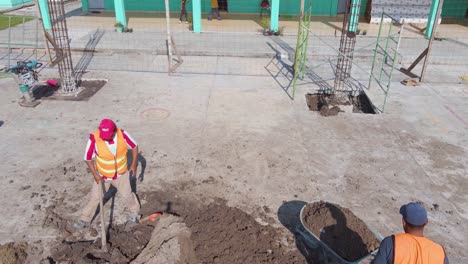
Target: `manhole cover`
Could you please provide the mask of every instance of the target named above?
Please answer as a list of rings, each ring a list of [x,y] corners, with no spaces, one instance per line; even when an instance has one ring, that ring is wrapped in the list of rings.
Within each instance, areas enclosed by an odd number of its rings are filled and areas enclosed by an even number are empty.
[[[167,118],[170,116],[170,112],[167,110],[159,108],[151,108],[144,110],[140,113],[140,117],[143,119],[148,120],[162,120]]]

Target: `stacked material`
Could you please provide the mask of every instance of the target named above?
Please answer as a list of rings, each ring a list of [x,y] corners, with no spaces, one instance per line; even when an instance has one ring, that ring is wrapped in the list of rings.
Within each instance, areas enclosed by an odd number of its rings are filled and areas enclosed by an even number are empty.
[[[372,0],[370,8],[370,23],[380,23],[381,17],[383,12],[392,17],[399,22],[403,22],[403,20],[407,23],[427,23],[428,18],[430,11],[432,0],[410,0],[412,1],[404,0]],[[390,22],[389,18],[384,18],[384,22]]]

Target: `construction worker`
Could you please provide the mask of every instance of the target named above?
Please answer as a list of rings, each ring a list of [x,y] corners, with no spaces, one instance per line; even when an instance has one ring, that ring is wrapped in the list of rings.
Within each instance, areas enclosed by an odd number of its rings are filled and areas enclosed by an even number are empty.
[[[138,147],[136,141],[124,130],[116,127],[115,123],[109,119],[103,119],[100,124],[99,129],[90,134],[85,153],[84,159],[91,172],[94,179],[89,201],[85,207],[79,220],[73,226],[78,229],[88,226],[95,214],[100,199],[99,188],[103,187],[106,192],[111,184],[116,188],[118,192],[124,199],[130,212],[128,220],[136,223],[139,219],[139,215],[140,205],[136,196],[132,191],[129,179],[129,172],[136,177],[137,169],[137,163]],[[132,162],[127,172],[127,152],[129,148],[132,150]]]
[[[217,15],[217,19],[220,20],[221,20],[221,17],[219,11],[219,7],[218,0],[211,0],[211,10],[208,17],[208,20],[212,20],[213,13]]]
[[[423,206],[418,203],[413,202],[402,206],[400,209],[400,213],[402,216],[402,222],[405,233],[389,236],[382,240],[379,250],[375,258],[373,259],[372,264],[449,264],[448,259],[442,246],[423,236],[424,227],[428,224],[427,213]]]

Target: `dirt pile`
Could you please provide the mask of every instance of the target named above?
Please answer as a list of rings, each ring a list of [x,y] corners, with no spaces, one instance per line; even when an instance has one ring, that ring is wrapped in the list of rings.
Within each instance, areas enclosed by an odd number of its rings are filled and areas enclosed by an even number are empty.
[[[111,228],[108,233],[108,245],[109,253],[104,253],[100,252],[101,243],[100,238],[95,241],[93,240],[63,240],[52,253],[52,262],[68,261],[72,263],[103,263],[107,262],[114,263],[127,263],[136,258],[150,240],[153,226],[143,225],[138,225],[129,230],[125,225],[119,225]]]
[[[340,100],[333,96],[325,94],[307,94],[306,99],[307,105],[310,111],[318,111],[323,116],[336,116],[340,112],[364,113],[368,113],[375,114],[375,113],[369,100],[364,93],[360,93],[359,95],[355,96],[350,96],[344,100]]]
[[[191,241],[198,263],[249,263],[253,264],[258,263],[306,263],[305,259],[296,248],[292,249],[282,243],[284,236],[279,230],[267,225],[262,225],[256,221],[254,217],[237,208],[227,206],[225,200],[217,200],[213,202],[205,202],[197,201],[192,197],[182,198],[175,195],[153,192],[142,196],[146,200],[151,202],[151,207],[145,207],[146,213],[158,211],[169,211],[181,217],[191,232]]]
[[[19,264],[24,263],[28,255],[26,252],[28,247],[26,243],[22,243],[13,242],[2,245],[0,245],[0,264]]]
[[[211,204],[206,207],[197,209],[191,212],[186,216],[185,221],[192,233],[192,239],[196,255],[201,263],[305,263],[305,261],[298,251],[288,251],[284,245],[280,242],[282,235],[275,229],[270,226],[262,226],[251,216],[236,208],[228,207],[223,203]]]
[[[169,264],[183,264],[181,263],[193,264],[198,263],[190,237],[191,232],[183,222],[182,218],[167,214],[165,214],[159,218],[155,225],[150,241],[137,258],[130,263],[135,264],[158,264],[162,263]]]
[[[379,247],[379,242],[375,236],[363,221],[354,215],[349,209],[341,207],[337,205],[321,201],[314,203],[308,204],[304,209],[302,216],[305,227],[313,233],[325,243],[340,256],[347,261],[355,261],[367,255]]]
[[[192,197],[182,197],[157,191],[149,193],[142,193],[140,197],[145,201],[142,207],[142,212],[144,216],[157,211],[166,212],[158,221],[150,226],[140,225],[131,230],[125,230],[123,225],[112,227],[108,236],[108,245],[109,253],[100,253],[100,239],[73,243],[67,240],[61,241],[52,255],[51,259],[56,262],[67,261],[74,263],[129,263],[133,261],[137,263],[248,263],[306,263],[305,259],[296,249],[284,244],[284,234],[271,226],[261,224],[252,216],[239,209],[227,206],[225,200],[219,200],[208,202],[199,201]],[[61,227],[59,222],[54,226]]]

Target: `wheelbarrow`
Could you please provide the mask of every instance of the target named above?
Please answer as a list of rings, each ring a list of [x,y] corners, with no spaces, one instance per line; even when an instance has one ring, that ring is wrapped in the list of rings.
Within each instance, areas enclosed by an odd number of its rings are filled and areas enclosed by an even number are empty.
[[[318,252],[324,264],[359,264],[370,263],[369,258],[377,254],[378,249],[359,259],[354,261],[348,261],[344,259],[340,256],[330,247],[306,227],[303,221],[303,213],[305,208],[307,205],[306,203],[301,209],[300,214],[300,218],[301,226],[296,228],[296,232],[302,237],[307,247],[314,250]],[[370,226],[366,224],[369,229],[375,236],[380,243],[383,239],[383,236]]]

